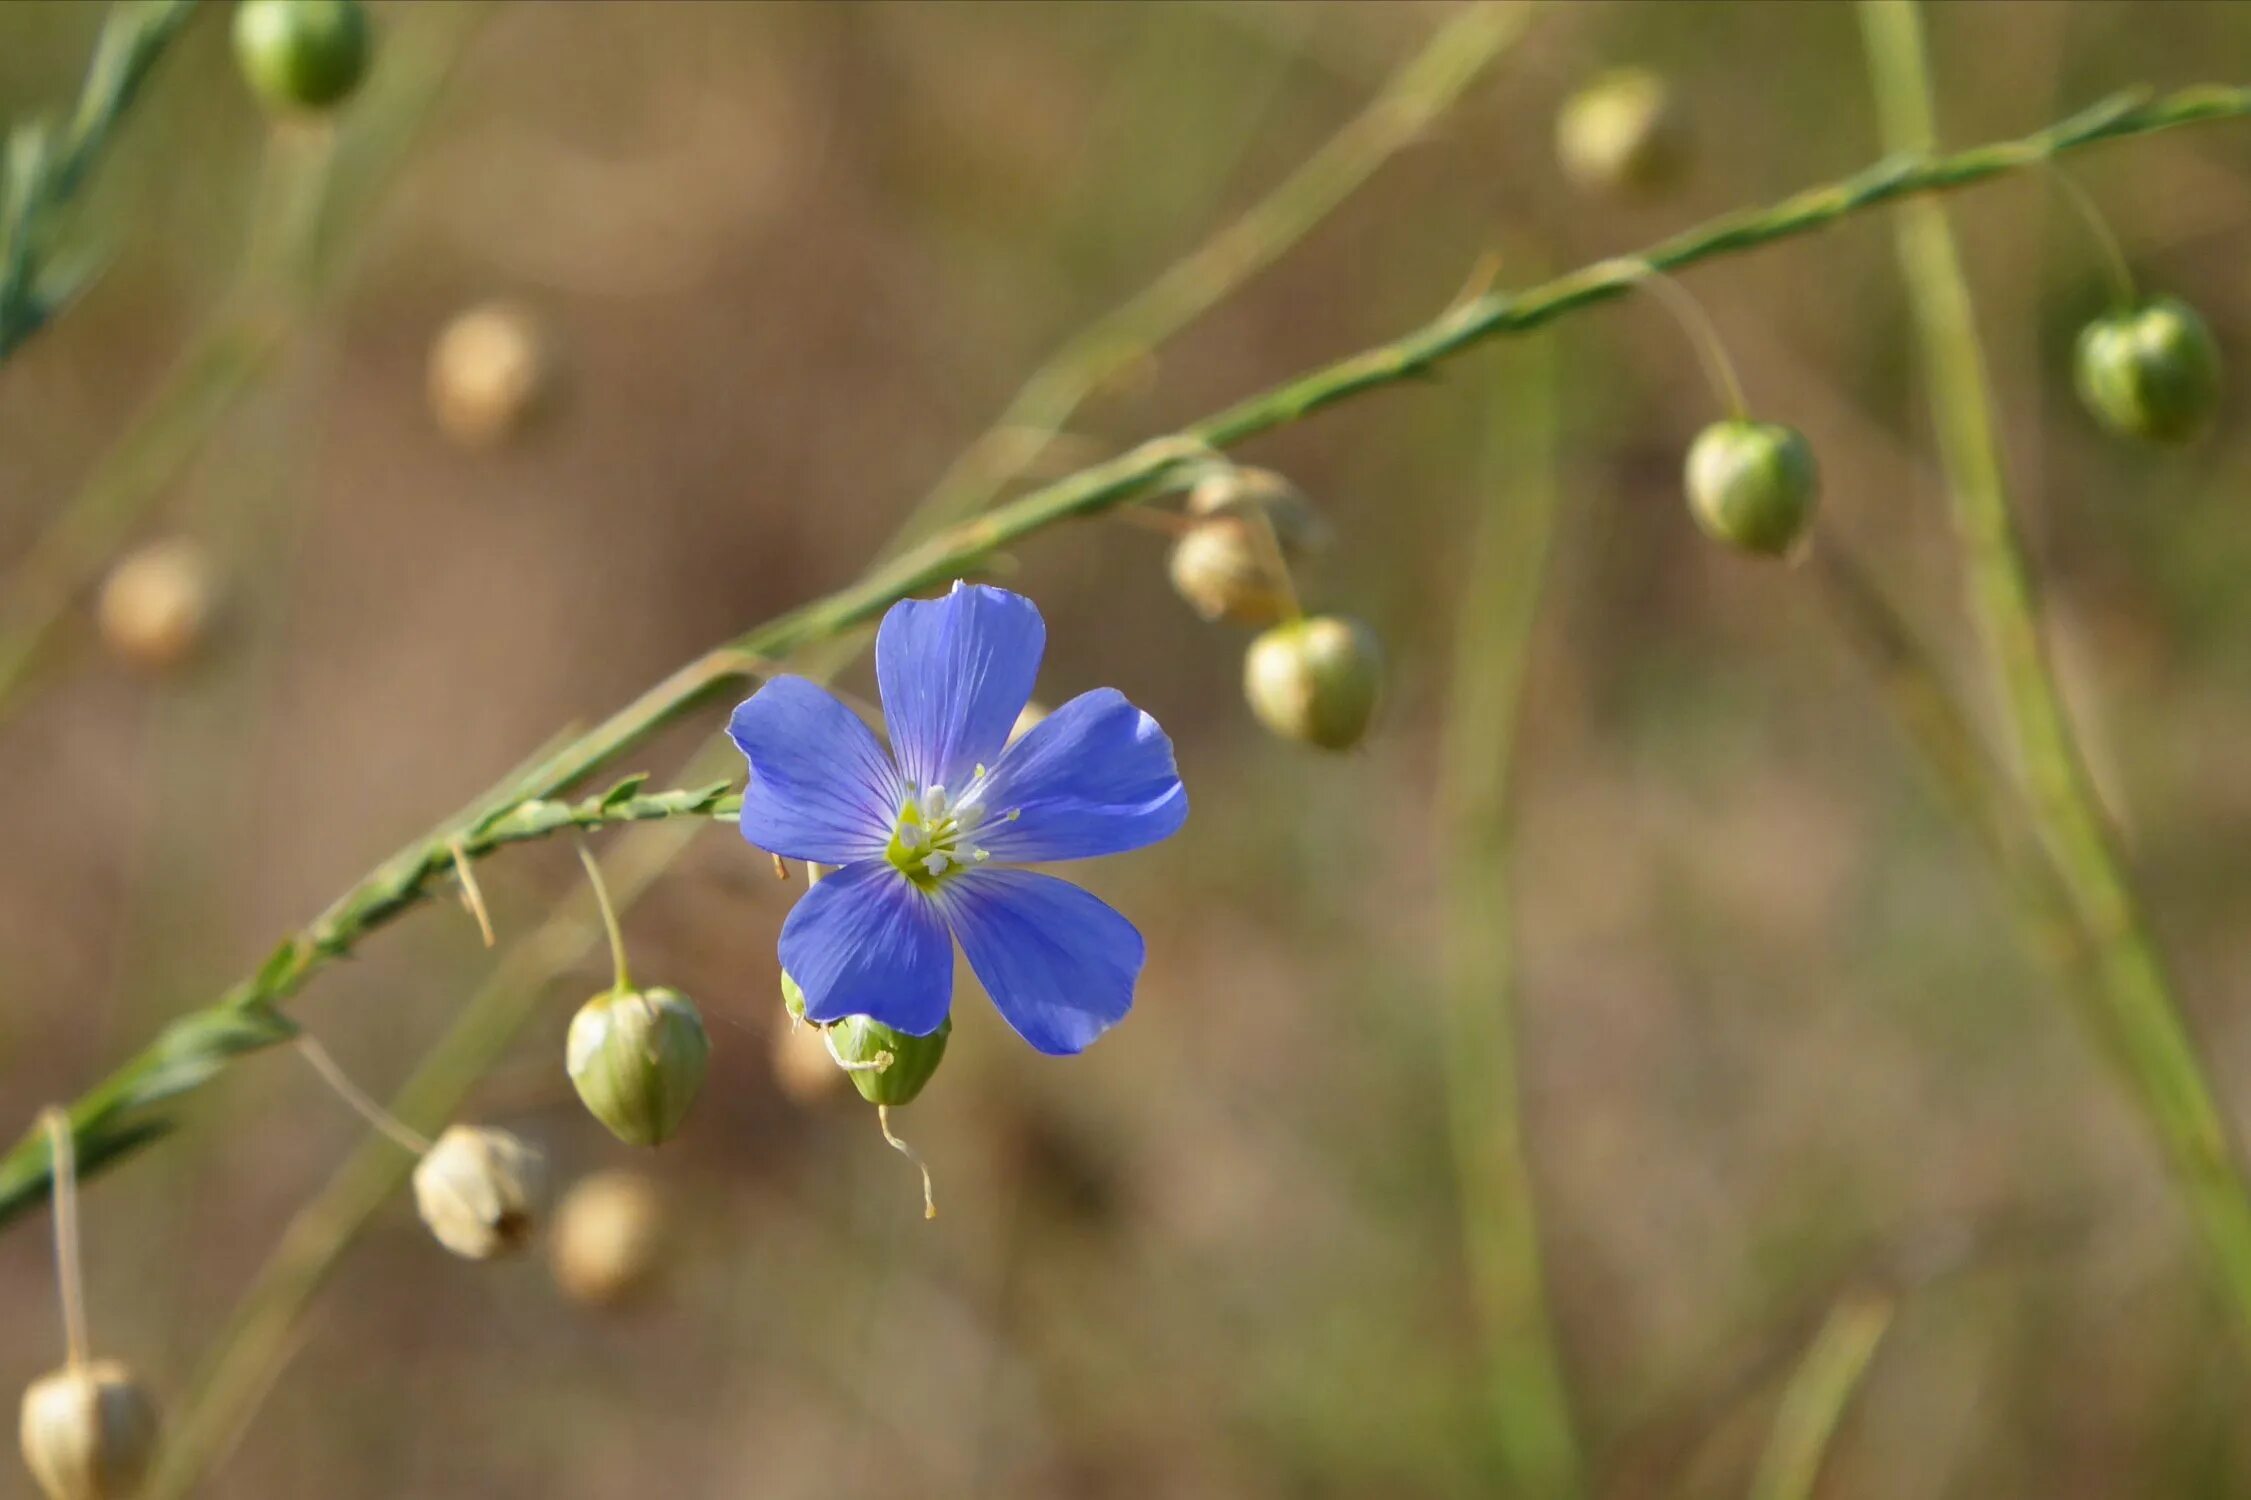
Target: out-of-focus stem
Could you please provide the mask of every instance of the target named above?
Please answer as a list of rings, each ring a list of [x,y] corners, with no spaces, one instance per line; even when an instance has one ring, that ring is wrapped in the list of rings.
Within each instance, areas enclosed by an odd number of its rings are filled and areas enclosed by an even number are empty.
[[[2234,1143],[2099,802],[2055,681],[2040,629],[2035,585],[2009,505],[1971,302],[1947,219],[1937,203],[1905,204],[1897,224],[1899,248],[1974,612],[1987,645],[2036,830],[2092,946],[2110,1041],[2187,1197],[2220,1283],[2251,1334],[2251,1196]],[[1885,143],[1903,161],[1926,161],[1935,141],[1935,121],[1920,16],[1910,0],[1863,0],[1860,14]]]
[[[1467,1268],[1487,1362],[1486,1377],[1497,1436],[1516,1494],[1562,1499],[1582,1492],[1582,1465],[1544,1289],[1535,1196],[1524,1143],[1519,1062],[1518,991],[1512,927],[1510,783],[1526,672],[1560,498],[1556,465],[1557,393],[1553,341],[1538,340],[1498,386],[1490,479],[1460,597],[1437,812],[1441,845],[1446,1089]]]
[[[1828,1448],[1846,1408],[1859,1387],[1892,1320],[1896,1304],[1891,1293],[1859,1290],[1843,1297],[1825,1319],[1786,1384],[1750,1492],[1752,1500],[1810,1500]]]

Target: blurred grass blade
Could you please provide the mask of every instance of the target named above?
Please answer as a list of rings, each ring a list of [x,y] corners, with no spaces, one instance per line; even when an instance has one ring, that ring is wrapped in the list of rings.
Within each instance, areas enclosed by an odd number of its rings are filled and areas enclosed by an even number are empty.
[[[1897,222],[1898,246],[1975,617],[1987,645],[2036,830],[2092,942],[2110,1047],[2123,1062],[2134,1097],[2155,1130],[2211,1255],[2215,1274],[2251,1337],[2251,1202],[2238,1154],[2096,794],[2047,658],[2032,574],[2010,508],[1971,301],[1946,214],[1934,200],[1902,205]],[[1911,0],[1862,0],[1859,12],[1886,147],[1906,160],[1924,160],[1934,148],[1936,129],[1920,14]]]
[[[1845,1410],[1858,1389],[1893,1318],[1897,1306],[1891,1294],[1874,1291],[1850,1292],[1830,1311],[1786,1384],[1750,1492],[1751,1500],[1811,1500],[1826,1453]]]
[[[1582,1492],[1582,1466],[1544,1288],[1536,1206],[1521,1118],[1517,973],[1512,928],[1510,784],[1526,673],[1559,503],[1557,361],[1552,339],[1536,339],[1507,368],[1494,400],[1489,469],[1468,571],[1461,584],[1438,811],[1442,863],[1445,1081],[1465,1253],[1487,1364],[1486,1378],[1498,1442],[1516,1494],[1565,1498]]]

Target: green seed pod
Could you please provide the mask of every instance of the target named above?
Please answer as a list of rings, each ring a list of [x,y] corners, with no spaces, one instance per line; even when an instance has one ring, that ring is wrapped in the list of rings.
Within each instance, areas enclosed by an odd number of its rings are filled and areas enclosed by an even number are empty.
[[[673,1136],[698,1094],[708,1064],[709,1040],[698,1013],[686,996],[669,988],[655,987],[644,990],[613,990],[590,999],[575,1015],[567,1036],[567,1070],[586,1108],[625,1144],[654,1147]]]
[[[1575,184],[1587,190],[1647,194],[1667,188],[1684,176],[1692,156],[1687,123],[1664,79],[1646,69],[1628,68],[1605,73],[1565,101],[1557,118],[1557,149],[1561,167]]]
[[[1371,629],[1356,620],[1337,616],[1315,616],[1274,626],[1255,638],[1245,658],[1244,692],[1254,715],[1277,736],[1335,750],[1349,749],[1364,737],[1380,700],[1385,674],[1380,644]]]
[[[359,0],[240,0],[235,12],[233,40],[239,66],[251,87],[271,108],[287,112],[327,109],[353,92],[366,72],[371,52],[370,26]]]
[[[20,1444],[27,1465],[47,1500],[123,1500],[138,1489],[156,1443],[158,1423],[153,1402],[125,1366],[113,1360],[97,1360],[56,1371],[34,1382],[24,1393],[20,1418]]]
[[[2104,316],[2087,325],[2077,340],[2076,384],[2083,403],[2104,427],[2116,434],[2158,443],[2179,443],[2194,438],[2210,423],[2219,395],[2219,353],[2208,327],[2194,309],[2178,299],[2167,297],[2151,300],[2136,310]]]
[[[1692,513],[1703,530],[1713,538],[1754,554],[1777,555],[1788,553],[1808,531],[1818,503],[1818,471],[1810,448],[1798,431],[1782,425],[1733,418],[1706,426],[1691,446],[1685,465],[1684,484]]]
[[[827,1029],[837,1053],[848,1063],[876,1063],[887,1052],[892,1060],[883,1069],[855,1067],[848,1072],[853,1083],[868,1102],[886,1106],[906,1105],[919,1095],[942,1061],[952,1027],[949,1016],[933,1033],[921,1037],[905,1034],[865,1016],[851,1016]]]
[[[418,1213],[444,1248],[468,1259],[483,1260],[517,1250],[528,1241],[544,1205],[546,1186],[545,1161],[537,1150],[510,1133],[498,1129],[457,1125],[448,1128],[427,1152],[412,1176]]]
[[[647,1288],[664,1264],[668,1216],[663,1195],[652,1180],[635,1172],[607,1171],[590,1175],[572,1186],[558,1206],[550,1242],[553,1273],[560,1289],[572,1300],[588,1306],[615,1306]]]

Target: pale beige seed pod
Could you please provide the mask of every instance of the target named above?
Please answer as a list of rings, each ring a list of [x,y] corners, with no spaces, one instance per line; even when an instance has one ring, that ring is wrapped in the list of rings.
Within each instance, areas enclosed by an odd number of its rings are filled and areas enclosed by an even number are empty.
[[[663,1193],[649,1177],[629,1171],[607,1171],[591,1175],[574,1184],[559,1203],[550,1240],[552,1269],[559,1288],[572,1300],[590,1306],[612,1306],[646,1289],[661,1270],[667,1246],[668,1219]]]
[[[1557,154],[1565,173],[1578,187],[1595,192],[1646,194],[1662,191],[1686,175],[1692,152],[1688,122],[1670,86],[1658,74],[1641,68],[1622,68],[1601,75],[1565,101],[1557,117]]]
[[[1293,595],[1287,567],[1326,543],[1325,528],[1309,503],[1287,478],[1268,470],[1230,467],[1217,470],[1198,482],[1189,494],[1185,510],[1197,521],[1174,543],[1167,569],[1176,592],[1205,618],[1249,625],[1270,625],[1290,612]]]
[[[559,361],[553,342],[540,322],[524,308],[503,301],[479,305],[453,318],[433,344],[428,368],[429,398],[437,425],[454,441],[471,448],[496,448],[522,435],[553,405],[559,381]]]
[[[36,1381],[25,1391],[20,1416],[20,1444],[27,1465],[47,1500],[123,1500],[138,1488],[154,1450],[158,1427],[155,1407],[144,1389],[119,1361],[96,1360],[58,1370]]]
[[[1048,717],[1050,711],[1033,700],[1027,703],[1019,713],[1010,731],[1007,742],[1011,744],[1020,739]]]
[[[491,1128],[456,1125],[448,1128],[425,1155],[412,1176],[418,1214],[443,1246],[464,1258],[484,1260],[520,1249],[530,1238],[546,1200],[545,1160],[537,1150],[507,1131]]]
[[[97,601],[97,621],[103,642],[114,655],[133,668],[156,674],[178,668],[192,658],[208,637],[218,595],[216,573],[205,550],[191,539],[173,538],[145,545],[118,562],[107,576]]]

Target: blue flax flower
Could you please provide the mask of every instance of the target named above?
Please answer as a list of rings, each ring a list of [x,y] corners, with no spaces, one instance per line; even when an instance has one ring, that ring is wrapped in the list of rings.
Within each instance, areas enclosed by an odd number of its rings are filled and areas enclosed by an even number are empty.
[[[1045,644],[1045,624],[1031,601],[1008,590],[959,584],[942,600],[898,602],[883,619],[876,644],[877,681],[893,747],[888,752],[867,725],[832,694],[802,677],[777,676],[734,711],[729,735],[750,761],[740,825],[749,842],[778,856],[838,866],[792,908],[779,938],[780,964],[805,992],[807,1019],[824,1024],[863,1014],[910,1035],[931,1034],[950,1011],[955,939],[1006,1021],[1037,1050],[1076,1054],[1127,1013],[1146,949],[1133,924],[1086,890],[1018,866],[1125,852],[1167,838],[1183,824],[1188,807],[1169,740],[1153,719],[1108,687],[1068,701],[1011,746],[1009,733],[1029,699]]]

